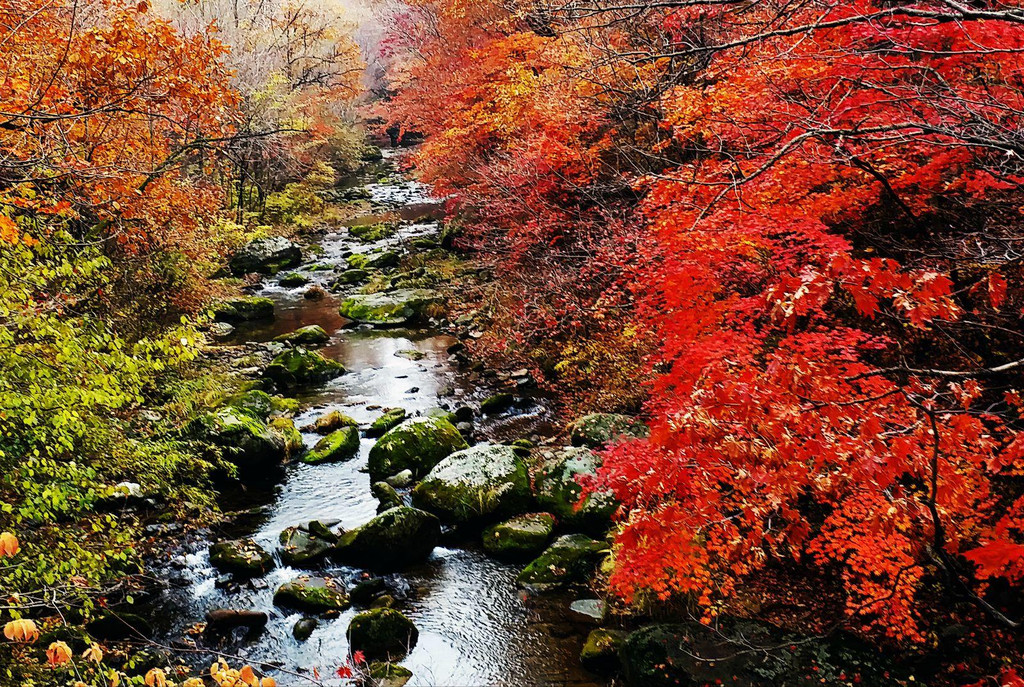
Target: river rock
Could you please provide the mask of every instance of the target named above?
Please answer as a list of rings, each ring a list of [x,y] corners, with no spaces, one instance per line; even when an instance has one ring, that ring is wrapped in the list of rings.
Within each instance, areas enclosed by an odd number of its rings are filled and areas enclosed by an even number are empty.
[[[400,255],[394,251],[387,250],[367,257],[366,266],[373,269],[384,269],[398,266],[400,262]]]
[[[290,459],[299,455],[306,449],[301,434],[296,427],[292,419],[284,417],[278,417],[269,420],[269,426],[284,439],[286,456]]]
[[[440,539],[440,522],[434,515],[411,507],[400,506],[381,513],[362,526],[342,534],[335,550],[340,560],[363,567],[382,571],[396,570],[428,558]]]
[[[378,513],[383,512],[392,508],[403,505],[402,499],[394,487],[386,482],[376,482],[371,485],[371,494],[379,500]]]
[[[368,464],[370,475],[376,482],[407,469],[411,470],[417,478],[424,476],[446,457],[456,451],[468,448],[466,441],[451,423],[441,418],[420,418],[403,423],[384,434],[370,450]]]
[[[577,477],[593,478],[600,466],[600,457],[589,449],[580,447],[563,447],[553,451],[547,450],[540,452],[541,462],[536,478],[536,501],[541,508],[554,514],[565,527],[595,534],[603,534],[611,526],[611,518],[618,504],[609,492],[592,493],[580,504],[582,489]]]
[[[227,322],[221,321],[215,321],[209,325],[208,330],[209,337],[217,341],[223,340],[228,338],[235,332],[235,327]]]
[[[593,448],[598,448],[608,443],[627,438],[642,438],[648,436],[650,430],[644,423],[637,419],[626,415],[605,413],[595,413],[581,417],[569,426],[570,440],[574,446],[585,446]]]
[[[274,274],[284,269],[297,266],[301,263],[301,250],[288,239],[281,237],[271,237],[254,240],[236,252],[230,261],[230,268],[233,274],[242,275],[254,272],[269,274]]]
[[[279,539],[281,545],[280,552],[281,559],[286,565],[301,566],[313,564],[325,558],[331,552],[338,538],[325,528],[315,531],[308,525],[287,528],[281,532]]]
[[[573,619],[588,623],[599,624],[604,620],[607,608],[606,602],[600,599],[580,599],[571,603],[569,609],[570,615]]]
[[[295,639],[300,642],[306,642],[319,625],[319,620],[316,618],[300,618],[294,625],[292,629],[292,634]]]
[[[351,320],[364,323],[388,325],[400,325],[411,321],[422,315],[428,305],[438,302],[440,298],[436,292],[420,289],[403,289],[385,293],[363,294],[354,294],[345,299],[340,306],[339,311],[341,315]]]
[[[224,541],[212,544],[209,549],[210,563],[218,570],[241,576],[253,577],[265,574],[274,567],[273,559],[267,551],[250,539]]]
[[[413,672],[403,666],[388,662],[372,662],[368,668],[368,672],[370,687],[403,687],[412,679]]]
[[[303,428],[304,431],[315,432],[315,433],[325,435],[345,427],[358,427],[358,423],[354,419],[338,410],[333,410],[321,416],[317,420]]]
[[[564,535],[555,540],[547,550],[525,568],[517,577],[517,581],[521,587],[538,591],[547,591],[564,587],[574,583],[585,582],[593,572],[602,552],[607,549],[607,545],[581,534]]]
[[[414,482],[414,476],[411,470],[406,469],[387,478],[385,481],[388,485],[398,489],[407,487]]]
[[[206,413],[191,421],[186,428],[186,433],[193,438],[210,443],[220,448],[224,457],[237,465],[242,478],[257,475],[281,463],[287,456],[284,438],[257,417],[236,408],[224,407],[212,412]]]
[[[512,394],[506,393],[498,393],[484,399],[481,403],[481,411],[485,414],[495,414],[508,409],[514,404],[515,398]]]
[[[352,652],[361,651],[368,660],[398,660],[405,656],[416,645],[419,633],[417,628],[408,618],[398,611],[387,608],[369,610],[358,614],[351,621],[346,634]]]
[[[286,343],[297,346],[311,346],[322,345],[328,343],[331,337],[324,328],[318,325],[308,325],[300,328],[292,332],[275,337],[274,341]]]
[[[285,388],[327,381],[346,373],[345,367],[336,361],[324,358],[320,353],[313,351],[308,351],[303,348],[294,348],[283,352],[276,356],[264,372],[264,376],[272,380],[281,387]]]
[[[387,586],[384,580],[378,577],[367,577],[356,582],[349,592],[349,597],[352,603],[358,606],[369,606],[373,601],[387,592]]]
[[[269,618],[267,613],[249,610],[219,609],[214,609],[207,612],[205,617],[207,633],[215,634],[227,632],[237,627],[244,627],[252,630],[265,628]]]
[[[317,464],[349,460],[358,454],[360,443],[360,437],[357,429],[353,427],[344,427],[333,432],[319,441],[303,458],[303,462],[310,464]]]
[[[309,279],[310,278],[298,273],[293,272],[282,275],[278,280],[278,284],[283,287],[290,288],[303,286],[308,283]]]
[[[279,587],[276,591],[274,597],[274,603],[278,605],[316,612],[322,612],[334,610],[344,610],[349,607],[349,601],[341,584],[331,578],[304,575]]]
[[[440,461],[414,489],[412,495],[414,505],[434,513],[447,522],[463,524],[489,518],[507,517],[528,508],[531,500],[530,480],[528,468],[521,458],[507,445],[479,446],[455,452]]]
[[[506,560],[528,559],[539,555],[546,547],[550,540],[556,519],[549,513],[533,513],[518,516],[505,522],[494,525],[484,530],[482,538],[483,547],[490,554],[498,558]]]
[[[247,412],[265,422],[273,410],[274,404],[271,396],[262,390],[254,389],[242,392],[226,399],[223,405],[238,409]]]
[[[377,438],[384,435],[387,432],[400,424],[407,418],[407,412],[401,408],[393,408],[388,410],[381,416],[373,421],[366,432],[366,436],[372,438]]]
[[[333,283],[334,286],[344,286],[362,283],[370,279],[370,274],[366,269],[350,268],[340,273],[335,279]]]
[[[245,296],[221,301],[213,306],[214,317],[218,321],[233,324],[250,321],[274,318],[274,302],[269,298],[253,296]]]
[[[598,628],[590,631],[580,655],[580,662],[586,670],[602,675],[606,675],[616,671],[620,668],[619,651],[624,641],[626,634],[620,631],[610,629]]]

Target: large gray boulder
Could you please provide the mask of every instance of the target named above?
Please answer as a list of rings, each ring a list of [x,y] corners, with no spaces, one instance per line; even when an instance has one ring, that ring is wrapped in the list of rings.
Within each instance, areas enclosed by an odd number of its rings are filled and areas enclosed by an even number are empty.
[[[423,477],[445,458],[456,451],[468,448],[468,444],[456,428],[445,418],[419,418],[404,423],[386,432],[369,451],[368,468],[373,481],[380,481],[407,469],[411,470],[416,478]]]
[[[529,559],[538,555],[544,550],[550,540],[556,519],[549,513],[531,513],[518,516],[485,529],[482,536],[483,547],[491,555],[504,560]]]
[[[601,463],[599,456],[589,449],[580,447],[563,447],[554,450],[548,449],[536,451],[534,455],[540,457],[540,468],[536,475],[536,500],[541,509],[553,513],[565,528],[599,535],[607,531],[611,524],[611,518],[618,504],[609,492],[592,493],[580,504],[583,488],[578,481],[580,477],[594,478]]]
[[[213,445],[218,448],[222,456],[236,465],[242,478],[264,474],[267,469],[280,465],[287,458],[286,439],[257,417],[239,408],[227,406],[201,415],[190,422],[185,431],[190,438]]]
[[[477,446],[453,453],[438,463],[412,492],[413,505],[436,514],[444,521],[459,524],[511,516],[528,509],[531,501],[530,477],[527,466],[511,447],[503,445]]]
[[[641,421],[633,417],[625,415],[608,413],[594,413],[579,418],[569,426],[570,438],[571,443],[576,446],[587,446],[593,448],[598,448],[608,443],[631,438],[642,438],[649,435],[649,428]]]
[[[405,506],[400,506],[387,510],[360,527],[343,533],[335,549],[335,555],[341,561],[362,567],[384,571],[398,570],[410,564],[426,560],[440,540],[440,523],[436,516],[421,510]]]
[[[287,239],[282,237],[272,237],[255,240],[238,250],[230,261],[230,268],[233,274],[240,275],[256,272],[267,274],[275,274],[281,270],[299,265],[301,261],[301,251],[297,246]]]
[[[279,587],[276,591],[274,597],[274,603],[278,605],[317,613],[322,612],[347,609],[350,604],[342,584],[332,578],[327,578],[316,576],[304,575]]]
[[[254,577],[265,574],[274,567],[273,559],[267,551],[250,539],[217,542],[209,547],[209,553],[211,565],[222,572],[226,572],[245,577]]]

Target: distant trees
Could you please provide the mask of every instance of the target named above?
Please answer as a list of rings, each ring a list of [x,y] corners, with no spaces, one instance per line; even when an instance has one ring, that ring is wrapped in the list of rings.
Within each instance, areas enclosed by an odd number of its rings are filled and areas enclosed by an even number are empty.
[[[395,118],[432,134],[419,158],[419,169],[465,206],[479,248],[493,251],[514,286],[504,296],[510,334],[561,357],[551,371],[572,369],[576,352],[600,342],[586,381],[613,390],[647,377],[653,437],[611,449],[600,482],[623,502],[612,587],[628,598],[652,591],[663,598],[684,595],[711,618],[755,572],[813,560],[846,597],[846,622],[889,639],[928,640],[936,589],[967,597],[989,622],[1011,627],[1024,564],[1020,421],[1021,206],[1024,171],[1024,10],[1018,2],[744,1],[463,3],[456,0],[418,0],[395,24],[412,42],[405,53],[406,86],[394,103]],[[617,380],[624,351],[647,353],[647,372]],[[611,406],[620,395],[589,394]]]

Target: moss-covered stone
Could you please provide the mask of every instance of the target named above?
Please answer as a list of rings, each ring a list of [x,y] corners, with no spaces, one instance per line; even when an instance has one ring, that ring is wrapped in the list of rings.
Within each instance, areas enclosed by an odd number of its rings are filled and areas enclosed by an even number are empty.
[[[243,322],[267,319],[272,319],[274,315],[274,304],[271,299],[263,297],[247,296],[221,301],[213,306],[215,320],[236,324]]]
[[[419,633],[413,622],[397,610],[386,608],[368,610],[358,614],[351,621],[346,634],[352,652],[360,651],[370,660],[398,660],[405,656],[416,645]]]
[[[600,464],[600,457],[589,449],[578,447],[565,447],[554,450],[547,450],[537,453],[541,459],[540,468],[536,475],[536,500],[540,508],[556,515],[560,523],[570,528],[597,535],[603,534],[610,527],[612,515],[617,507],[617,503],[609,492],[594,492],[580,503],[582,489],[578,477],[595,477]]]
[[[385,482],[376,482],[371,485],[371,493],[379,502],[378,509],[378,513],[383,512],[392,508],[403,505],[402,499],[394,487]]]
[[[427,355],[421,351],[414,349],[405,349],[396,352],[394,356],[413,361],[418,361],[423,360]]]
[[[398,228],[397,224],[389,222],[378,223],[365,225],[355,225],[349,227],[349,234],[353,237],[364,242],[376,242],[394,236]]]
[[[318,325],[309,325],[298,329],[292,332],[278,336],[273,340],[297,346],[313,346],[322,345],[328,343],[331,337],[324,328]]]
[[[619,650],[626,636],[624,632],[609,629],[600,628],[590,631],[580,655],[581,663],[586,670],[599,674],[606,675],[616,671],[620,667]]]
[[[281,545],[279,552],[282,560],[286,565],[297,566],[312,565],[326,558],[333,548],[337,540],[333,534],[327,533],[331,536],[322,536],[324,532],[315,533],[307,526],[288,527],[280,533],[279,540]]]
[[[646,437],[649,433],[649,429],[644,423],[637,419],[626,415],[605,413],[594,413],[580,418],[569,426],[570,440],[574,446],[587,446],[593,448],[597,448],[611,442],[625,438],[637,438]]]
[[[440,461],[412,491],[413,504],[434,513],[444,521],[459,524],[504,517],[521,512],[529,507],[531,496],[529,472],[523,460],[507,445],[477,446],[453,453]]]
[[[516,578],[520,586],[538,591],[546,591],[565,587],[574,583],[585,582],[593,572],[602,552],[607,549],[607,545],[581,534],[573,534],[560,537],[542,554],[528,565]]]
[[[494,525],[484,530],[482,537],[483,548],[490,554],[504,560],[522,560],[538,556],[545,548],[550,540],[556,519],[549,513],[533,513],[518,516],[505,522]]]
[[[240,576],[253,577],[265,574],[274,567],[273,559],[267,551],[250,539],[224,541],[212,544],[209,549],[210,563],[218,570]]]
[[[368,255],[360,253],[356,253],[346,257],[346,264],[352,269],[361,269],[365,268],[368,261]]]
[[[356,284],[366,282],[370,277],[370,273],[363,269],[351,268],[338,275],[333,283],[340,286]]]
[[[358,422],[349,416],[338,410],[333,410],[317,418],[318,419],[312,423],[302,428],[303,430],[325,435],[345,427],[358,427]]]
[[[273,409],[273,405],[272,396],[261,390],[252,389],[234,395],[226,399],[223,405],[238,409],[246,412],[264,421],[268,418]]]
[[[440,539],[440,522],[434,515],[411,507],[401,506],[383,512],[362,526],[342,534],[336,547],[336,557],[345,562],[372,569],[385,571],[396,570],[428,558]]]
[[[366,433],[366,437],[375,438],[382,436],[387,432],[402,423],[407,418],[407,412],[401,408],[393,408],[388,410],[381,416],[372,422]]]
[[[305,276],[299,273],[292,272],[283,275],[279,277],[278,282],[280,286],[289,288],[302,286],[308,283],[309,279]]]
[[[400,665],[387,662],[372,662],[368,668],[368,674],[371,687],[404,687],[411,679],[413,675],[412,671]]]
[[[236,252],[230,262],[230,268],[233,274],[240,275],[256,272],[267,274],[275,274],[282,270],[299,265],[301,261],[301,250],[290,241],[282,237],[271,237],[254,240]]]
[[[468,444],[456,428],[447,420],[439,418],[421,418],[406,422],[385,433],[370,450],[368,464],[370,475],[374,481],[379,481],[406,469],[410,469],[416,477],[423,477],[442,460],[453,452],[468,448]]]
[[[272,414],[285,417],[290,417],[295,415],[298,411],[300,407],[300,403],[297,399],[293,398],[278,396],[271,396],[271,406]]]
[[[360,442],[358,430],[352,427],[344,427],[333,432],[319,441],[303,458],[303,462],[310,464],[316,464],[349,460],[358,454]]]
[[[308,351],[302,348],[294,348],[283,352],[275,357],[264,373],[265,377],[269,378],[282,387],[287,388],[326,381],[346,373],[345,367],[336,361],[327,359],[315,351]]]
[[[498,393],[484,399],[481,403],[481,411],[485,414],[495,414],[508,409],[514,404],[515,398],[512,394],[506,393]]]
[[[367,266],[374,269],[383,269],[397,266],[400,261],[400,257],[397,252],[388,250],[369,256],[367,262]]]
[[[277,605],[315,612],[322,612],[334,610],[344,610],[350,606],[345,590],[340,583],[331,578],[304,575],[279,587],[276,591],[273,602]]]
[[[269,425],[272,430],[282,437],[285,447],[285,451],[288,458],[293,458],[301,454],[305,449],[304,443],[301,434],[296,427],[292,419],[283,417],[279,417],[270,420]]]
[[[363,294],[354,294],[345,299],[339,307],[340,314],[348,319],[364,323],[388,325],[398,325],[407,323],[420,317],[427,306],[440,300],[438,294],[432,291],[417,289],[402,289],[385,293]]]
[[[213,412],[206,413],[192,420],[187,426],[185,432],[191,438],[209,443],[217,447],[224,458],[232,462],[238,467],[239,477],[260,476],[266,473],[267,469],[280,464],[287,456],[284,438],[254,415],[234,407],[223,407]]]

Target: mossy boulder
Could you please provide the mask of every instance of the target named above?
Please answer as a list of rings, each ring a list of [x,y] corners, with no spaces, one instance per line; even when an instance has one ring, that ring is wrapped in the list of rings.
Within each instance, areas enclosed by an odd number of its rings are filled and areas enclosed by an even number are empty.
[[[581,534],[564,535],[555,540],[548,549],[526,567],[517,578],[518,584],[522,587],[539,591],[547,591],[565,587],[575,583],[585,582],[591,575],[601,555],[607,548],[607,544],[590,538]]]
[[[274,594],[274,603],[278,605],[317,613],[335,610],[345,610],[350,605],[343,586],[334,579],[316,576],[304,575],[279,587]]]
[[[393,408],[386,411],[378,418],[373,421],[366,432],[366,436],[372,438],[377,438],[382,436],[387,432],[402,423],[407,418],[407,412],[401,408]]]
[[[238,409],[246,412],[264,421],[268,418],[273,410],[273,401],[271,396],[262,390],[253,389],[233,395],[224,401],[223,405]]]
[[[344,366],[333,360],[326,359],[319,353],[301,348],[292,348],[276,356],[264,372],[264,376],[272,380],[282,387],[287,388],[327,381],[346,373]]]
[[[540,467],[536,475],[536,500],[541,509],[553,513],[565,527],[593,534],[603,534],[611,526],[611,518],[618,504],[609,492],[594,492],[580,503],[582,488],[577,478],[593,478],[601,464],[599,456],[589,449],[580,447],[565,447],[554,450],[545,450],[539,453],[541,460]]]
[[[292,419],[283,417],[270,419],[269,425],[272,430],[282,437],[285,447],[286,457],[293,458],[299,455],[306,449],[301,434],[296,427]]]
[[[309,282],[309,278],[299,273],[291,272],[283,275],[279,277],[278,282],[280,286],[289,288],[303,286]]]
[[[303,462],[310,464],[318,464],[330,462],[337,462],[351,459],[358,454],[360,443],[359,431],[352,427],[345,427],[335,431],[323,438],[303,458]]]
[[[569,426],[570,441],[575,446],[585,446],[593,448],[598,448],[608,443],[627,438],[642,438],[649,435],[649,429],[644,423],[637,419],[626,415],[605,413],[595,413],[581,417]]]
[[[296,346],[313,346],[322,345],[328,343],[331,337],[325,329],[318,325],[309,325],[298,329],[292,332],[278,336],[273,340],[286,343]]]
[[[279,536],[281,560],[287,565],[296,566],[312,565],[324,559],[332,550],[338,538],[326,528],[311,527],[306,525],[286,528]]]
[[[333,410],[321,416],[315,421],[309,425],[303,427],[303,431],[309,431],[324,435],[346,427],[357,428],[359,423],[354,419],[338,410]]]
[[[242,478],[263,474],[270,468],[281,464],[287,456],[285,439],[256,416],[234,407],[223,407],[215,411],[203,414],[189,423],[186,428],[186,434],[194,439],[206,442],[218,448],[222,456],[236,465]]]
[[[348,319],[363,323],[387,325],[402,325],[421,317],[428,305],[438,302],[440,298],[436,292],[420,289],[401,289],[385,293],[363,294],[354,294],[345,299],[339,307],[340,314]]]
[[[411,620],[398,611],[388,608],[379,608],[360,613],[353,617],[346,634],[352,652],[360,651],[370,660],[394,660],[401,659],[416,645],[419,634],[418,630]]]
[[[453,453],[440,461],[412,491],[413,505],[437,514],[443,521],[460,524],[505,517],[521,512],[529,507],[531,500],[530,478],[527,466],[511,447],[501,445],[477,446]]]
[[[372,662],[368,667],[368,674],[370,687],[403,687],[412,679],[413,672],[403,666],[388,662]]]
[[[504,560],[520,560],[533,558],[541,553],[550,541],[556,518],[547,513],[532,513],[518,516],[485,529],[482,536],[483,547],[489,554]]]
[[[371,493],[379,502],[378,509],[378,513],[383,512],[392,508],[403,505],[402,499],[395,488],[386,482],[376,482],[371,485]]]
[[[267,551],[250,539],[223,541],[210,545],[209,552],[211,565],[218,570],[244,577],[254,577],[262,575],[270,571],[274,566],[273,559]]]
[[[468,448],[468,444],[456,428],[447,420],[440,418],[419,418],[404,423],[386,432],[369,451],[368,467],[372,480],[379,481],[409,468],[417,478],[423,477],[445,458],[456,451]]]
[[[295,415],[299,411],[300,403],[297,399],[293,398],[278,396],[271,396],[271,410],[274,415],[290,417]]]
[[[398,228],[396,223],[382,222],[374,224],[350,226],[348,231],[351,236],[365,242],[373,242],[394,236]]]
[[[274,315],[274,302],[269,298],[253,296],[245,296],[221,301],[213,306],[214,316],[216,320],[233,324],[250,321],[273,319]]]
[[[481,411],[485,414],[495,414],[508,409],[515,403],[515,396],[508,393],[498,393],[484,399],[481,403]]]
[[[254,240],[236,252],[229,263],[232,274],[242,275],[254,272],[258,272],[266,274],[275,274],[280,271],[300,264],[302,258],[300,248],[284,237],[272,237]]]
[[[335,549],[336,557],[345,562],[376,570],[388,571],[400,569],[410,564],[427,559],[441,538],[440,523],[436,516],[421,510],[405,506],[399,506],[383,512],[362,526],[342,534]]]
[[[400,255],[394,251],[382,251],[382,252],[369,256],[366,265],[371,268],[376,269],[383,269],[397,266],[400,262]]]
[[[339,274],[334,281],[334,286],[342,286],[362,283],[366,281],[370,278],[370,273],[363,269],[351,268]]]
[[[620,667],[619,652],[626,636],[625,632],[609,629],[600,628],[590,631],[580,655],[580,662],[586,670],[603,675],[609,674],[616,671]]]

